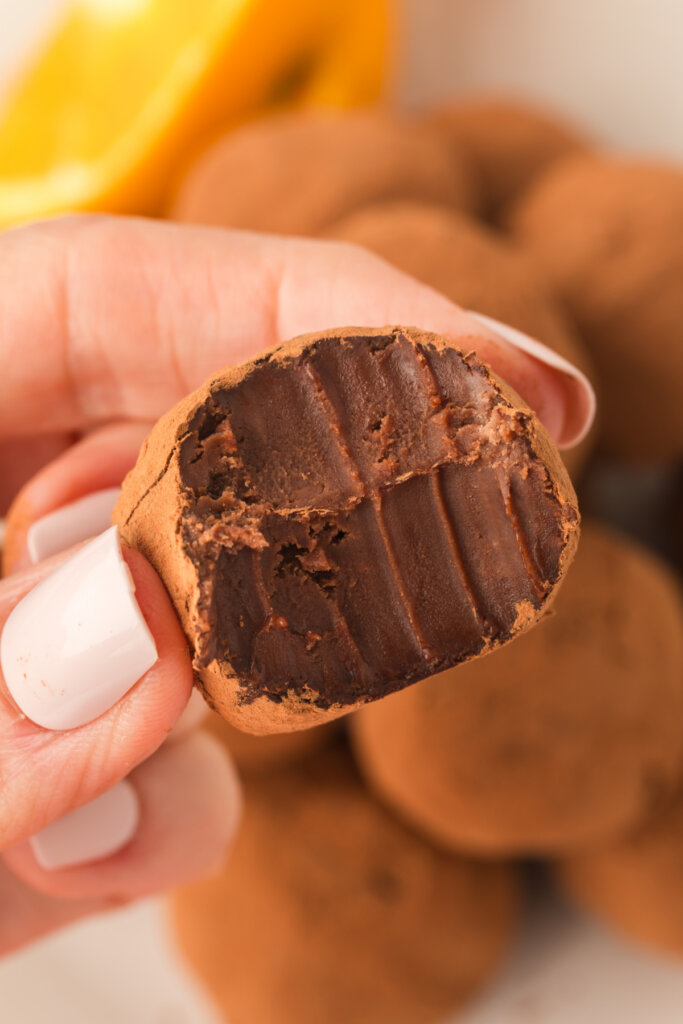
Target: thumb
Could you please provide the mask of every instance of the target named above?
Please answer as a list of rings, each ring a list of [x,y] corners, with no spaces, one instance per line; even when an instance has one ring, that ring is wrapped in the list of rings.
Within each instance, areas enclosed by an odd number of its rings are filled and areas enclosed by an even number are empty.
[[[186,705],[192,689],[192,671],[185,638],[165,590],[154,570],[139,553],[122,548],[114,527],[68,556],[59,556],[0,583],[0,836],[0,851],[32,835],[51,822],[90,801],[112,787],[161,745]]]

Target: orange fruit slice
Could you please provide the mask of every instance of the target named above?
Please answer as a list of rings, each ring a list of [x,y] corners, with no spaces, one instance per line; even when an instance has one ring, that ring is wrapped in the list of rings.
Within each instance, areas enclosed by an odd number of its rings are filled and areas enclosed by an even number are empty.
[[[200,0],[169,4],[167,0],[75,0],[46,46],[17,87],[0,117],[0,227],[70,209],[154,214],[160,210],[171,178],[186,154],[215,133],[278,102],[329,102],[343,105],[373,100],[382,88],[388,0]]]

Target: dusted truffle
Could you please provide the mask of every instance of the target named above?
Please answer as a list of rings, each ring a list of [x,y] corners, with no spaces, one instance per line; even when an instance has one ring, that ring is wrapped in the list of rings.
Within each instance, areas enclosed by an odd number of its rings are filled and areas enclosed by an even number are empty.
[[[437,129],[410,118],[374,109],[353,112],[327,111],[284,113],[243,126],[216,143],[198,159],[181,184],[170,212],[174,220],[297,235],[314,234],[356,207],[379,199],[426,198],[470,211],[477,205],[473,180],[463,160],[452,153],[448,142]]]
[[[174,897],[175,928],[180,948],[228,1021],[243,1024],[439,1024],[483,984],[497,966],[511,935],[518,904],[517,878],[511,866],[481,864],[434,849],[379,806],[363,788],[345,750],[332,750],[280,773],[247,779],[244,819],[228,863],[218,877],[186,887]]]
[[[114,516],[125,542],[143,552],[164,579],[193,649],[195,669],[210,704],[235,725],[255,733],[288,731],[334,717],[444,668],[483,653],[530,627],[545,609],[577,546],[578,514],[570,481],[542,426],[518,397],[471,354],[465,355],[442,338],[410,328],[348,329],[298,338],[245,365],[223,371],[172,410],[155,427],[125,483]]]
[[[677,583],[657,560],[624,538],[594,523],[584,525],[578,554],[558,595],[554,609],[534,630],[487,658],[431,679],[358,712],[351,723],[360,764],[371,785],[399,814],[434,839],[456,848],[487,854],[536,854],[575,849],[619,835],[653,813],[678,787],[683,766],[683,611]]]
[[[333,722],[298,731],[261,736],[249,734],[236,728],[216,714],[211,714],[203,727],[227,748],[241,775],[271,771],[298,761],[330,743],[338,732],[339,723]]]
[[[362,245],[384,258],[398,268],[436,289],[461,306],[485,314],[510,325],[540,340],[594,379],[593,366],[585,347],[554,302],[544,291],[528,259],[499,236],[464,215],[430,204],[413,201],[399,201],[372,205],[352,213],[324,232],[327,237]],[[582,443],[561,454],[573,478],[578,477],[593,446],[593,432]]]
[[[510,229],[527,250],[574,318],[595,360],[601,385],[601,446],[612,456],[653,461],[683,457],[683,285],[683,171],[672,166],[591,158],[579,158],[560,163],[544,176],[510,214]]]
[[[579,133],[556,117],[526,105],[505,99],[480,98],[449,102],[431,112],[429,120],[443,131],[451,141],[455,152],[468,160],[476,173],[484,214],[495,221],[505,206],[528,188],[534,180],[557,160],[586,149],[586,143]]]
[[[637,831],[610,844],[580,853],[558,865],[557,873],[562,887],[583,906],[635,940],[683,957],[683,794],[679,794],[671,805]]]

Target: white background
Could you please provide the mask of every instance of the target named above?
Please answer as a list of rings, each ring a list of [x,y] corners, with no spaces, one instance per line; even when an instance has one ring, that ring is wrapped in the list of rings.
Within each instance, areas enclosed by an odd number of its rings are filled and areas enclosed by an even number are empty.
[[[605,144],[683,158],[683,0],[404,0],[405,22],[399,91],[405,101],[413,104],[444,93],[488,91],[538,98],[574,117]],[[0,1019],[9,1024],[216,1024],[207,1004],[175,958],[161,904],[152,902],[75,927],[0,963]],[[523,934],[501,976],[459,1021],[468,1024],[677,1024],[683,1022],[683,969],[637,950],[545,897],[529,909]],[[45,32],[61,0],[0,0],[0,97],[39,33]]]
[[[574,117],[604,143],[683,158],[683,0],[406,0],[413,37],[407,41],[403,80],[405,96],[419,100],[447,90],[512,92],[520,96],[539,99]]]

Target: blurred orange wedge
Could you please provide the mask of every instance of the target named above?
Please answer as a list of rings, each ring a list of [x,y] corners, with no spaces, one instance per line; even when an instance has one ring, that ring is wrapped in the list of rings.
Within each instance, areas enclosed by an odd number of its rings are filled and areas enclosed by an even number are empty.
[[[387,0],[79,0],[72,2],[62,23],[9,99],[0,116],[0,227],[66,210],[101,210],[155,214],[161,209],[170,181],[191,152],[215,133],[277,104],[295,102],[327,102],[341,105],[368,102],[377,97],[383,84],[387,30]]]

